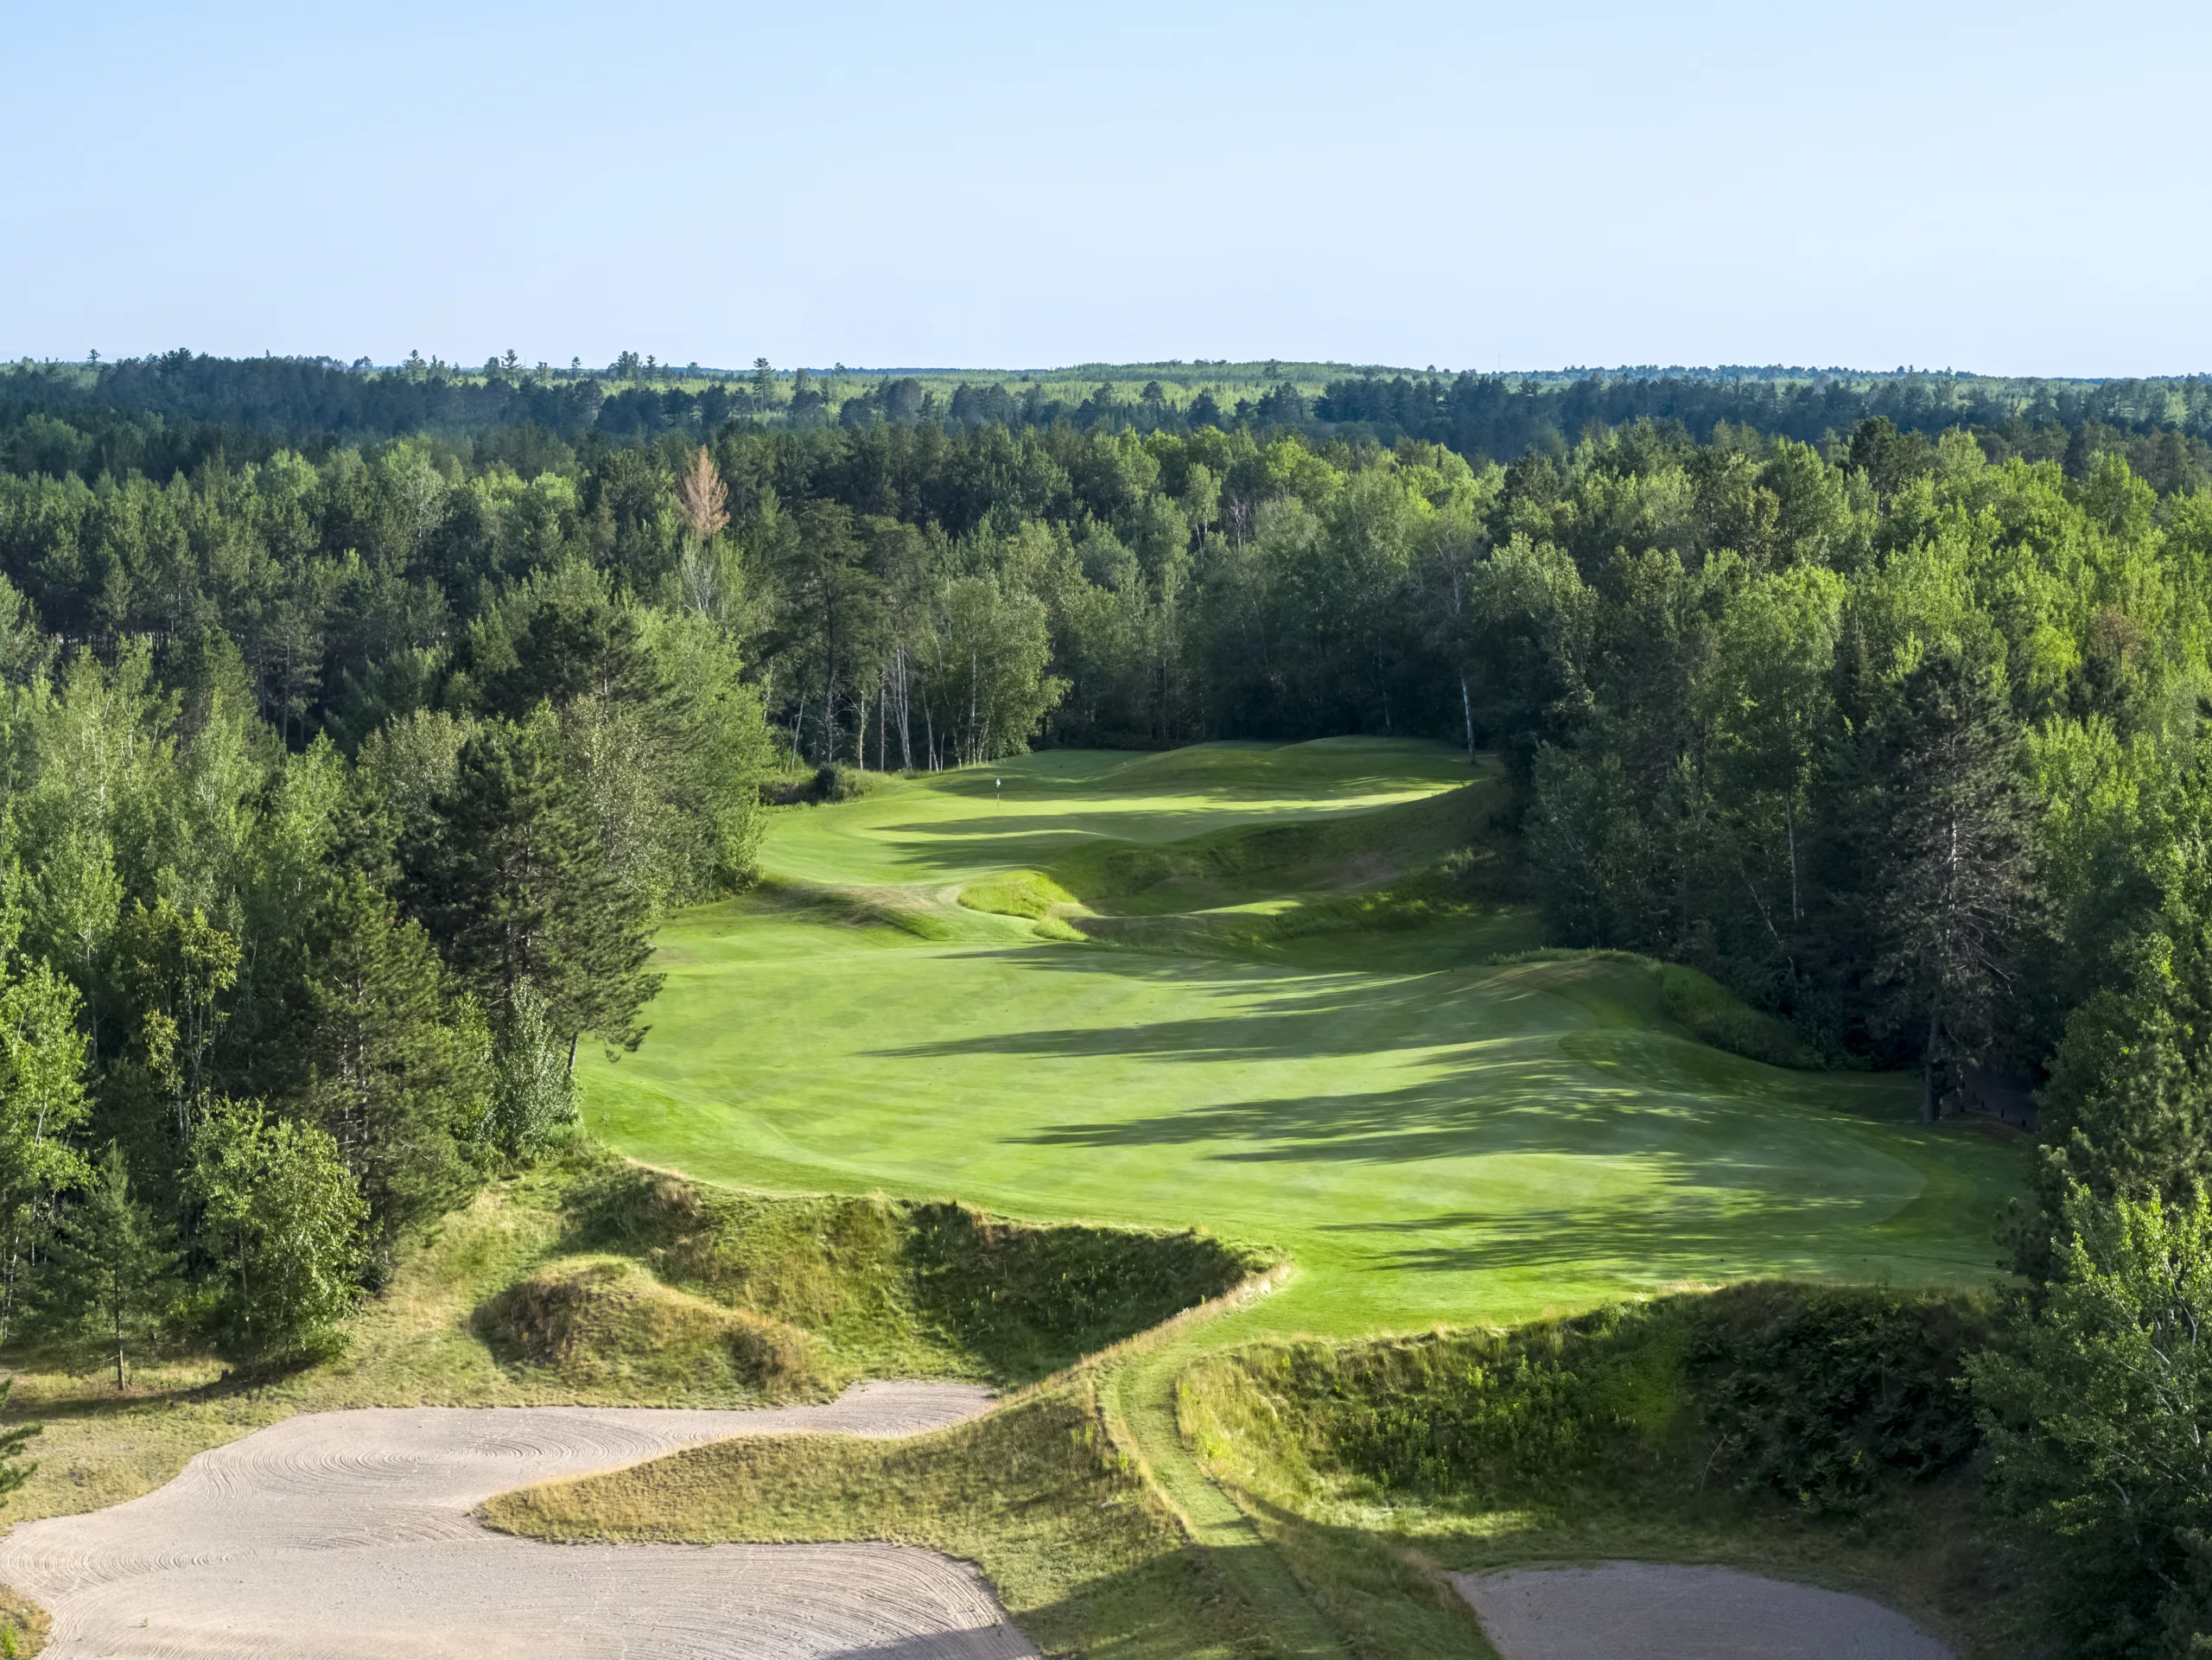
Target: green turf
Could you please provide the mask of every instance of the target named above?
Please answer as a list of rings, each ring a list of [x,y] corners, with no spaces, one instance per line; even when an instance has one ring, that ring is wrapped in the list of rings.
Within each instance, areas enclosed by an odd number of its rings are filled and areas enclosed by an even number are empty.
[[[1673,1016],[1649,966],[1615,959],[1491,961],[1538,943],[1526,913],[1465,905],[1389,908],[1378,897],[1483,818],[1466,761],[1442,746],[1337,739],[1297,746],[1212,745],[1152,755],[1062,751],[879,788],[855,801],[775,812],[766,838],[760,894],[679,916],[661,937],[667,982],[636,1054],[586,1063],[590,1127],[621,1151],[706,1179],[773,1190],[948,1194],[1019,1215],[1205,1228],[1291,1250],[1299,1269],[1286,1288],[1225,1322],[1227,1336],[1292,1330],[1351,1334],[1516,1319],[1669,1285],[1759,1276],[1966,1283],[1991,1276],[1995,1212],[2020,1180],[2020,1149],[1970,1129],[1916,1127],[1910,1082],[1895,1077],[1783,1071],[1695,1042]],[[962,889],[1016,882],[1026,914],[1052,896],[1024,873],[1040,873],[1104,917],[1074,919],[1121,943],[1052,943],[1036,919],[959,904]],[[1344,926],[1277,926],[1309,913]]]

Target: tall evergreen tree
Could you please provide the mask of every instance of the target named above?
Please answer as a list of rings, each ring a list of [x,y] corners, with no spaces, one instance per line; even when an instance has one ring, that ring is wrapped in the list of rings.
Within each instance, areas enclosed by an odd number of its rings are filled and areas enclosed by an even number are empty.
[[[309,973],[302,989],[304,1010],[303,1093],[361,1188],[383,1239],[441,1213],[465,1198],[474,1177],[471,1154],[482,1132],[490,1090],[483,1020],[467,993],[455,994],[421,924],[400,918],[393,902],[358,871],[336,881],[318,916]]]
[[[127,1164],[120,1146],[111,1142],[80,1202],[67,1213],[50,1250],[40,1280],[40,1302],[48,1323],[74,1335],[91,1338],[112,1354],[118,1392],[127,1388],[127,1360],[131,1349],[149,1343],[158,1332],[173,1295],[178,1257],[149,1211],[131,1192]]]
[[[1993,678],[1952,649],[1933,648],[1891,693],[1878,698],[1844,766],[1846,831],[1829,920],[1838,941],[1864,940],[1863,985],[1876,1025],[1916,1052],[1922,1076],[1922,1117],[1932,1123],[1941,1111],[1942,1077],[1985,1050],[2012,973],[2011,953],[2036,898],[2028,832],[2028,797],[2019,762],[2017,733]],[[1860,913],[1855,924],[1836,914],[1846,907]]]
[[[567,1045],[571,1070],[577,1040],[584,1031],[632,1048],[644,1034],[635,1017],[661,983],[645,966],[652,951],[648,907],[609,873],[598,837],[564,766],[558,724],[543,705],[524,722],[488,723],[464,747],[454,789],[436,800],[434,821],[418,829],[409,860],[414,904],[451,964],[499,1022],[505,1021],[518,986],[527,979],[537,989]]]

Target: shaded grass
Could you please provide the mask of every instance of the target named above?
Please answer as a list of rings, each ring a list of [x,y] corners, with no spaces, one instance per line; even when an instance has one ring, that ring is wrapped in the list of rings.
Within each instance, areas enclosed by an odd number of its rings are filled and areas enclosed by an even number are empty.
[[[1807,1070],[1821,1068],[1824,1060],[1787,1022],[1750,1007],[1708,976],[1681,964],[1656,964],[1667,1013],[1702,1042],[1773,1065]]]
[[[1048,1652],[1112,1656],[1118,1660],[1258,1655],[1268,1651],[1261,1630],[1202,1555],[1188,1550],[1173,1517],[1106,1435],[1091,1379],[1083,1376],[1053,1383],[978,1421],[909,1441],[887,1442],[829,1435],[739,1438],[684,1451],[620,1471],[523,1490],[490,1500],[483,1512],[489,1525],[528,1536],[563,1541],[772,1542],[874,1540],[927,1547],[977,1564],[1020,1628]]]
[[[1270,1341],[1202,1357],[1179,1380],[1178,1416],[1201,1460],[1294,1561],[1313,1560],[1312,1595],[1341,1623],[1373,1632],[1374,1652],[1459,1654],[1421,1575],[1532,1563],[1630,1559],[1721,1562],[1869,1594],[1901,1607],[1975,1655],[2040,1652],[2005,1542],[1982,1531],[1974,1511],[1973,1418],[1956,1378],[1959,1355],[1987,1329],[1987,1307],[1958,1297],[1768,1285],[1686,1295],[1509,1330],[1451,1332],[1379,1342]],[[1397,1563],[1399,1584],[1352,1596],[1331,1580],[1363,1557]]]

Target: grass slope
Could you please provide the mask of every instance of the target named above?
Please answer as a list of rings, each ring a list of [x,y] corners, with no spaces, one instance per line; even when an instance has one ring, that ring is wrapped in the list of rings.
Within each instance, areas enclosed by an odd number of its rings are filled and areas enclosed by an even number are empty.
[[[139,1371],[128,1395],[38,1352],[10,1354],[17,1376],[7,1416],[47,1426],[32,1449],[40,1467],[4,1511],[9,1522],[118,1503],[168,1481],[193,1453],[298,1412],[372,1405],[585,1403],[734,1405],[828,1396],[861,1376],[950,1376],[1008,1386],[1030,1383],[1225,1290],[1268,1262],[1264,1254],[1185,1231],[1116,1231],[1079,1226],[1027,1226],[942,1201],[897,1201],[874,1195],[781,1197],[706,1188],[584,1147],[494,1187],[401,1256],[392,1281],[353,1323],[347,1353],[291,1377],[232,1379],[207,1358],[183,1358]]]
[[[763,850],[771,893],[681,916],[662,936],[667,982],[637,1054],[588,1063],[585,1110],[596,1133],[634,1156],[710,1179],[786,1191],[949,1193],[1015,1214],[1212,1230],[1289,1249],[1301,1269],[1288,1288],[1237,1318],[1243,1329],[1361,1334],[1526,1317],[1680,1284],[1765,1276],[1974,1283],[1992,1271],[1992,1218],[2020,1179],[2018,1149],[1971,1129],[1916,1127],[1910,1083],[1889,1077],[1779,1069],[1697,1041],[1694,1028],[1749,1044],[1770,1039],[1695,985],[1666,986],[1645,963],[1598,957],[1497,962],[1535,942],[1483,838],[1496,785],[1442,746],[1342,739],[1295,746],[1212,745],[1147,756],[1060,752],[877,788],[858,800],[774,814]],[[1040,940],[1044,923],[1071,925],[1108,943]]]
[[[1982,1532],[1974,1501],[1974,1420],[1958,1374],[1962,1347],[1986,1338],[1987,1305],[1959,1294],[1759,1284],[1609,1308],[1567,1321],[1366,1341],[1270,1339],[1205,1356],[1183,1372],[1177,1392],[1179,1425],[1207,1472],[1234,1495],[1361,1652],[1437,1655],[1460,1653],[1437,1598],[1408,1583],[1396,1597],[1361,1597],[1342,1563],[1366,1555],[1432,1571],[1625,1559],[1720,1562],[1868,1595],[1900,1607],[1974,1656],[2040,1654],[2024,1587],[2002,1544]]]

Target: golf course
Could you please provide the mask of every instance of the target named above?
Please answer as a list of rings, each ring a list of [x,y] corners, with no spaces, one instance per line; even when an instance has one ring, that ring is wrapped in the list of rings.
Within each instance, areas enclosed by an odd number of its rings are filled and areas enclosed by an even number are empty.
[[[1944,1498],[1846,1542],[1822,1523],[1706,1488],[1721,1447],[1695,1445],[1685,1356],[1837,1340],[1834,1361],[1775,1359],[1782,1388],[1827,1371],[1841,1390],[1885,1390],[1886,1352],[1937,1375],[1996,1271],[1999,1209],[2024,1186],[2025,1143],[1973,1121],[1922,1126],[1910,1077],[1821,1067],[1788,1030],[1689,970],[1627,954],[1548,951],[1520,885],[1501,769],[1438,744],[1338,738],[1292,745],[1216,744],[1147,754],[1064,750],[903,780],[827,773],[804,801],[771,813],[753,891],[679,916],[659,936],[660,989],[639,1048],[584,1062],[587,1128],[615,1152],[693,1180],[772,1194],[853,1193],[876,1204],[955,1200],[1033,1224],[1202,1230],[1267,1272],[1148,1334],[1115,1345],[985,1420],[889,1455],[747,1442],[512,1496],[490,1507],[493,1524],[550,1540],[723,1542],[889,1539],[978,1561],[1024,1630],[1048,1650],[1125,1654],[1490,1655],[1463,1576],[1549,1561],[1717,1561],[1877,1593],[1984,1652],[1977,1567],[1942,1550]],[[1562,1377],[1586,1368],[1592,1427],[1446,1503],[1456,1478],[1391,1476],[1392,1447],[1430,1443],[1510,1377]],[[1529,1424],[1562,1421],[1532,1395]]]
[[[638,1161],[744,1187],[954,1197],[1016,1216],[1204,1229],[1287,1253],[1294,1269],[1283,1289],[1223,1324],[1223,1339],[1288,1331],[1350,1336],[1522,1320],[1678,1285],[1773,1277],[1942,1285],[1986,1283],[1997,1257],[1993,1221],[2025,1167],[2021,1151],[1969,1128],[1918,1126],[1912,1081],[1897,1075],[1779,1069],[1709,1046],[1671,1017],[1655,967],[1631,957],[1543,954],[1532,915],[1438,865],[1483,836],[1497,779],[1442,745],[1339,738],[1289,746],[1208,745],[1151,755],[1068,750],[883,785],[854,799],[772,814],[754,894],[681,915],[660,937],[664,985],[635,1054],[588,1059],[584,1107],[592,1132]]]

